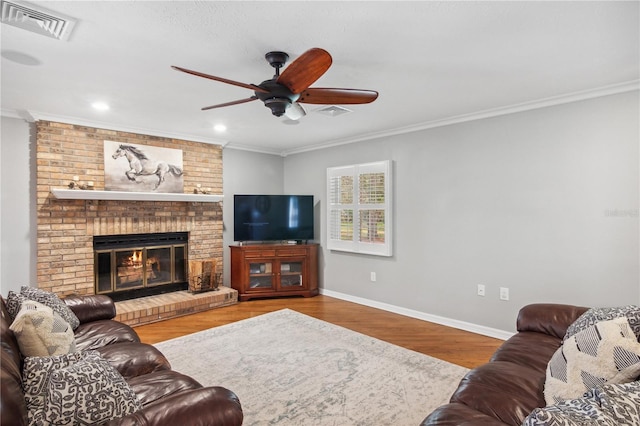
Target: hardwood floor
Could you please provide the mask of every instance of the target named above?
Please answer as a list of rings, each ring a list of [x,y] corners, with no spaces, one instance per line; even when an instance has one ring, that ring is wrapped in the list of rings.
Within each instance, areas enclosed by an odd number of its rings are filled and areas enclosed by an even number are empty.
[[[285,298],[252,300],[204,312],[137,327],[135,329],[143,342],[151,344],[274,311],[287,308],[394,344],[469,368],[473,368],[487,362],[495,350],[502,344],[500,340],[432,323],[326,296],[320,295],[312,298]]]

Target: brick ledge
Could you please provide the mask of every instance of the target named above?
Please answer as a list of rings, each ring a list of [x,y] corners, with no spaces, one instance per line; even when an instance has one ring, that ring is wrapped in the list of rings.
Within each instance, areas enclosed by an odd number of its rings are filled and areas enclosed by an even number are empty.
[[[116,302],[116,315],[115,320],[125,323],[133,327],[208,310],[224,306],[232,305],[238,303],[238,295],[237,291],[228,287],[220,287],[219,291],[212,291],[195,294],[186,291],[182,291]]]

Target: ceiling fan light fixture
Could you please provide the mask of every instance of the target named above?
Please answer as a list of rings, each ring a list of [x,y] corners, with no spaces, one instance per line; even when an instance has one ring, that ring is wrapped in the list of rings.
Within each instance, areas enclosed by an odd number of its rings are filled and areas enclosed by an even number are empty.
[[[269,108],[274,116],[280,117],[284,114],[286,110],[291,104],[291,100],[287,98],[281,98],[277,97],[275,98],[271,98],[264,101],[265,106]]]

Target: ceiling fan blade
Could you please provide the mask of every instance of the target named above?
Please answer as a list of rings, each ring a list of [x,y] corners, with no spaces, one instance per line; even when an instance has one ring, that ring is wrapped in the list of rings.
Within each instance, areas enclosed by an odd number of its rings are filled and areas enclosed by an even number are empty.
[[[302,105],[296,102],[294,102],[286,109],[284,114],[288,119],[293,120],[298,120],[306,115],[306,112]]]
[[[244,99],[233,101],[215,105],[204,107],[200,109],[202,110],[208,110],[218,108],[235,105],[249,102],[258,99],[257,95],[252,97]]]
[[[170,66],[174,69],[186,73],[205,78],[229,84],[249,89],[257,92],[266,93],[270,92],[256,85],[252,84],[247,84],[227,79],[220,77],[210,75],[180,67],[176,66]]]
[[[303,91],[300,95],[298,102],[312,104],[363,104],[372,102],[376,100],[378,96],[378,92],[369,90],[330,88],[310,88]]]
[[[312,48],[305,52],[289,65],[284,70],[281,75],[277,78],[277,83],[281,84],[287,87],[292,93],[297,94],[302,92],[312,84],[328,70],[332,63],[331,55],[326,51],[320,48]]]

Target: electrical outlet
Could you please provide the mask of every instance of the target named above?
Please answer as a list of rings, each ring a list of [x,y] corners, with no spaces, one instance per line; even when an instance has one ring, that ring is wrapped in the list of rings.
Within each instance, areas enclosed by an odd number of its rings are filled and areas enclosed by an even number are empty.
[[[507,301],[509,300],[509,288],[504,287],[500,287],[500,300]]]
[[[376,272],[371,272],[370,274],[370,278],[371,282],[376,282],[377,277],[376,276]]]
[[[485,296],[485,285],[479,284],[477,287],[477,295],[480,296]]]

